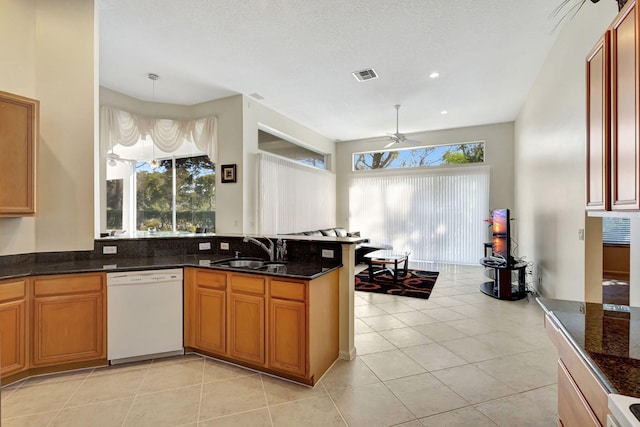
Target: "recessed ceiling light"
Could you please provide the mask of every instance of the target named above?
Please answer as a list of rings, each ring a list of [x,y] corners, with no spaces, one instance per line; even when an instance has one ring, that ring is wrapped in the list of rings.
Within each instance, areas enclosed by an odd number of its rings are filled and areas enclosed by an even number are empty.
[[[438,78],[440,74],[437,72],[433,72],[428,76],[433,79]]]
[[[443,115],[449,114],[448,113],[448,111],[447,110],[443,110],[439,113]]]

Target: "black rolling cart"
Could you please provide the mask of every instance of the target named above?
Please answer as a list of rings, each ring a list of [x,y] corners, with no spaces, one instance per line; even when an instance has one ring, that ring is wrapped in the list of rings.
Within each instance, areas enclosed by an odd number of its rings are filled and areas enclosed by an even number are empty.
[[[525,262],[517,262],[510,265],[504,264],[500,265],[487,259],[482,259],[480,263],[484,266],[493,270],[494,280],[482,283],[480,287],[481,292],[492,297],[503,300],[509,300],[513,301],[525,298],[527,296],[526,287],[526,269],[528,264]],[[513,284],[512,276],[516,276],[516,283]],[[511,272],[516,272],[515,275]]]

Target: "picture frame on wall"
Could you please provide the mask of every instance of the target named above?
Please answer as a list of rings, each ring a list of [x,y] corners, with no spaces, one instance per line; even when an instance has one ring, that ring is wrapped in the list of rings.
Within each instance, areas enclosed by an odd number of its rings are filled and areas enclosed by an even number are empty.
[[[236,170],[236,164],[231,164],[227,165],[221,165],[221,182],[224,183],[234,183],[237,181]]]

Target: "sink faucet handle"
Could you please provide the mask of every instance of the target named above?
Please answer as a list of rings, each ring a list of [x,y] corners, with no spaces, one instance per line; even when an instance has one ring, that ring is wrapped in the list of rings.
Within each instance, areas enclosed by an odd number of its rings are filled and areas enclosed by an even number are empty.
[[[241,253],[240,251],[235,251],[235,258],[239,258],[239,257]]]

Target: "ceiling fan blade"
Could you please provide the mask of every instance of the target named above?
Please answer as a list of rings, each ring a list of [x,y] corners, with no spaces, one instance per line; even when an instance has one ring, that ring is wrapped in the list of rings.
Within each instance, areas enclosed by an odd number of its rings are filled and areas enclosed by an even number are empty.
[[[411,145],[424,145],[424,143],[420,141],[409,139],[404,139],[403,143],[404,142],[405,142]]]
[[[385,149],[390,147],[397,143],[399,141],[395,140],[391,140],[388,144],[384,146]]]

